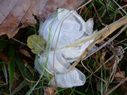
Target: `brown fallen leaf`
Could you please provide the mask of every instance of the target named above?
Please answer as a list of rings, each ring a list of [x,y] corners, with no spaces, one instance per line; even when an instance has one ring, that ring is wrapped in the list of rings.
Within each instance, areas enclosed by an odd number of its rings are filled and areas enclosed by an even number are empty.
[[[123,71],[120,71],[116,72],[116,73],[114,77],[115,77],[115,80],[120,81],[125,78],[125,72]]]
[[[19,24],[22,23],[23,18],[24,18],[28,11],[32,6],[33,0],[32,1],[30,0],[3,0],[2,2],[1,0],[0,7],[0,14],[4,16],[4,17],[2,20],[1,18],[0,25],[1,23],[0,28],[0,35],[6,34],[9,38],[13,37],[17,32],[19,28]],[[34,20],[30,20],[34,22],[31,23],[35,22],[35,20],[33,21]]]
[[[83,4],[83,0],[0,0],[0,35],[4,35],[5,34],[10,38],[14,37],[18,31],[21,27],[24,27],[35,24],[36,22],[35,18],[34,17],[35,14],[38,18],[41,18],[39,19],[45,18],[49,15],[55,10],[58,8],[62,8],[73,9],[77,8],[82,2]]]
[[[44,95],[56,95],[56,88],[52,87],[48,87],[44,89]]]

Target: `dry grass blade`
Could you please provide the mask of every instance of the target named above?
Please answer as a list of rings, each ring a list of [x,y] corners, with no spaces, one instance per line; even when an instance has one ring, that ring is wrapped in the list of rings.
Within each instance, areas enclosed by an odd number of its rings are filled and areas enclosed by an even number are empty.
[[[92,43],[91,43],[89,47],[85,50],[77,61],[73,63],[73,65],[69,67],[69,70],[76,66],[81,60],[83,60],[84,57],[86,57],[90,49],[96,44],[101,42],[111,34],[124,25],[126,25],[127,23],[127,16],[125,16],[123,17],[111,24],[105,27],[101,30],[96,33],[97,34],[95,38],[95,41]]]
[[[95,76],[97,78],[105,83],[107,82],[102,78],[96,75],[95,72],[91,71],[81,62],[82,65],[85,69],[86,70],[90,73],[92,74],[88,77],[87,78],[87,79],[90,78],[91,75]]]
[[[105,46],[112,41],[122,33],[127,27],[127,25],[124,27],[115,35],[109,40],[106,42],[101,46],[94,52],[89,55],[86,57],[84,58],[86,59],[96,52],[103,48]],[[86,78],[88,78],[99,70],[100,70],[100,68],[104,65],[114,57],[114,55],[113,55],[108,59],[101,65],[99,65],[101,66],[97,68],[99,69],[95,69],[97,70],[92,73],[91,74],[91,75]]]
[[[118,84],[110,90],[104,93],[106,94],[103,95],[109,95],[121,85],[125,82],[127,81],[127,77],[124,79]]]
[[[113,0],[113,1],[119,8],[120,9],[127,15],[127,12],[115,1],[117,0]]]
[[[84,7],[91,2],[92,2],[92,0],[88,0],[87,2],[75,10],[77,11],[82,8]]]
[[[114,55],[113,55],[102,64],[93,72],[87,77],[87,79],[97,72],[98,71],[108,62],[112,59],[113,59]]]
[[[106,42],[95,50],[95,51],[91,53],[86,57],[85,57],[84,61],[85,60],[92,55],[104,47],[108,44],[110,43],[116,38],[125,30],[127,26],[124,27],[116,34]],[[127,40],[126,38],[125,40],[122,41],[124,41]],[[116,44],[122,43],[120,42]]]

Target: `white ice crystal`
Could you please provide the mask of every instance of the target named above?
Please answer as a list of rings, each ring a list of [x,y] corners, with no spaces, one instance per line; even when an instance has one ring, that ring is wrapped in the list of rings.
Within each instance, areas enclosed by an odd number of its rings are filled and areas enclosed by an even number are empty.
[[[45,22],[40,24],[39,32],[39,36],[40,35],[44,38],[51,49],[47,52],[48,51],[45,51],[37,56],[35,60],[35,67],[40,74],[44,73],[41,67],[44,64],[46,64],[46,67],[50,74],[54,75],[50,82],[51,85],[64,88],[68,88],[71,87],[84,85],[86,78],[84,74],[76,68],[69,70],[68,69],[71,65],[71,63],[77,60],[85,49],[92,43],[94,39],[90,40],[88,40],[79,45],[70,46],[78,41],[80,41],[86,37],[88,37],[92,35],[93,31],[93,20],[91,19],[89,19],[86,23],[78,13],[77,15],[77,12],[73,10],[72,11],[65,9],[58,9],[56,13],[55,11],[51,16],[47,18]]]

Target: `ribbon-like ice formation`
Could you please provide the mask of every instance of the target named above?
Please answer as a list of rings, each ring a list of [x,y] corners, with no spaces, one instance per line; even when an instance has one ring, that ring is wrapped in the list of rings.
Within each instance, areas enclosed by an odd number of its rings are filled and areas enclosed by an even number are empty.
[[[86,37],[91,36],[93,32],[93,20],[91,19],[89,19],[86,23],[78,13],[77,15],[77,12],[73,10],[72,11],[65,9],[58,9],[57,12],[55,12],[50,16],[47,18],[45,22],[40,24],[39,33],[45,40],[46,41],[49,48],[48,51],[44,51],[43,53],[38,54],[35,60],[35,67],[40,74],[44,73],[44,71],[42,67],[43,65],[47,66],[45,68],[47,69],[49,73],[53,75],[52,79],[50,80],[50,84],[53,86],[65,88],[84,85],[86,78],[84,74],[79,70],[75,67],[72,69],[68,70],[68,69],[71,65],[71,63],[77,60],[85,49],[93,42],[93,38],[92,40],[88,40],[79,45],[75,44],[77,41],[81,41]]]

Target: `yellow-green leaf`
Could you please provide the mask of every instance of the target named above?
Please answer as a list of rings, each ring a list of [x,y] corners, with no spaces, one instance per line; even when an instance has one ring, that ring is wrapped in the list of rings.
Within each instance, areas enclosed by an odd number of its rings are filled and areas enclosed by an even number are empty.
[[[27,45],[31,50],[33,53],[37,54],[44,50],[45,44],[45,40],[40,36],[35,34],[30,36],[29,36],[27,40]]]

